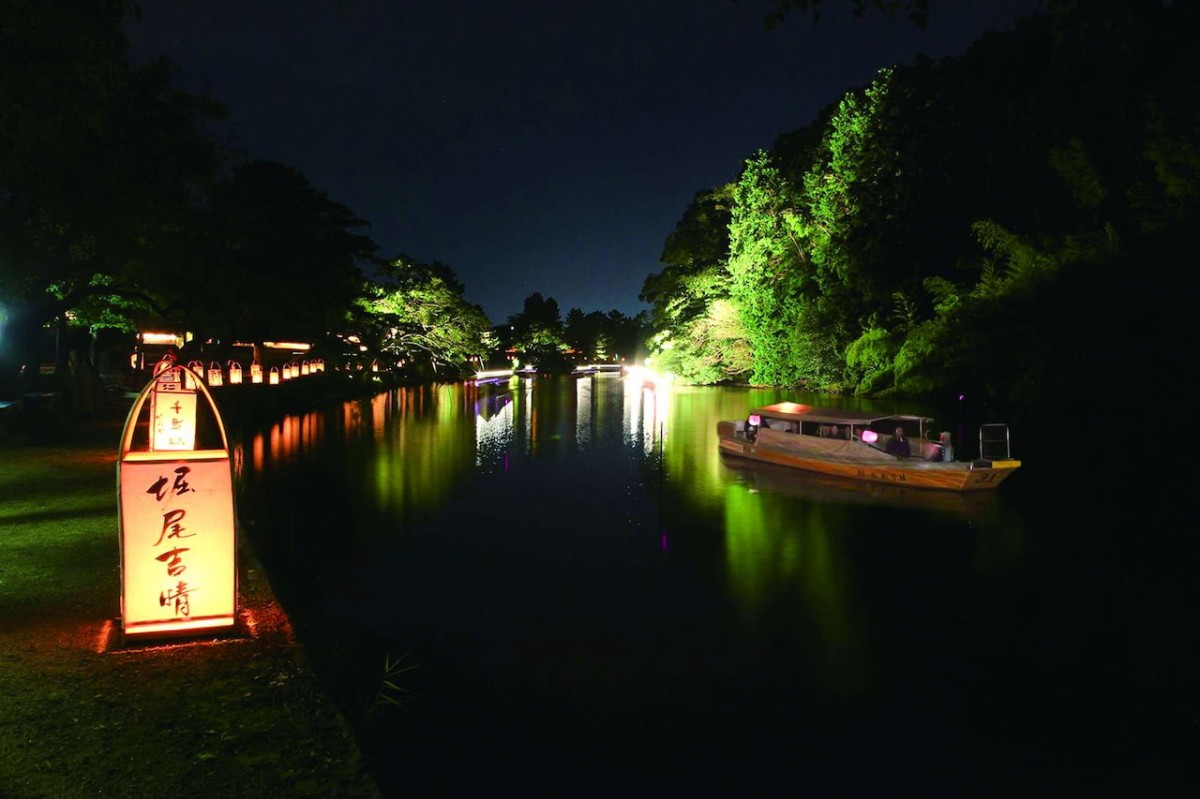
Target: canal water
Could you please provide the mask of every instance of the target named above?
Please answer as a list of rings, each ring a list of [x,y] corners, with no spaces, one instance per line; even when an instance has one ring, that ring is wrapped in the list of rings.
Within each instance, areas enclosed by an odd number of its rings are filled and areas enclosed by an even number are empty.
[[[974,457],[984,410],[938,409],[747,388],[653,387],[615,375],[411,387],[285,419],[240,444],[239,515],[323,680],[359,734],[369,767],[387,796],[464,795],[482,790],[570,796],[652,790],[802,791],[835,796],[896,789],[938,796],[1193,796],[1200,712],[1195,690],[1196,526],[1177,497],[1197,489],[1195,471],[1146,479],[1073,446],[1051,458],[1047,446],[993,494],[960,496],[857,487],[724,458],[717,450],[716,423],[778,399],[934,415],[954,434],[959,458]],[[1013,429],[1013,455],[1022,458],[1022,430]]]

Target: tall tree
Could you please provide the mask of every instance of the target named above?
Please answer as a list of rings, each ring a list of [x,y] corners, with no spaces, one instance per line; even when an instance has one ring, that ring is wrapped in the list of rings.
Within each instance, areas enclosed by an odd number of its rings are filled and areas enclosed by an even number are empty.
[[[811,311],[815,285],[811,254],[812,222],[801,212],[801,196],[796,186],[783,175],[768,153],[761,151],[748,161],[733,193],[728,270],[731,279],[730,296],[738,310],[753,355],[755,383],[783,385],[817,384],[824,378],[823,371],[825,343],[822,332],[808,323],[806,317]]]
[[[539,291],[525,298],[521,313],[510,316],[508,320],[514,345],[521,356],[530,360],[540,368],[551,370],[564,369],[569,365],[564,353],[568,346],[563,337],[563,325],[557,300],[543,296]]]
[[[608,321],[603,313],[596,311],[585,313],[579,308],[572,308],[566,315],[563,338],[570,348],[576,351],[583,358],[588,360],[605,359],[613,343],[606,330]]]
[[[279,338],[315,340],[342,330],[365,285],[363,265],[372,261],[378,246],[361,231],[369,225],[346,207],[314,188],[300,171],[278,162],[258,161],[237,167],[229,178],[214,186],[210,207],[199,236],[206,259],[205,270],[180,275],[177,298],[204,336],[258,342]]]
[[[652,318],[656,326],[664,330],[686,323],[704,312],[705,305],[694,296],[689,304],[679,302],[687,294],[678,290],[689,278],[713,267],[725,265],[729,251],[729,227],[733,184],[728,184],[713,190],[697,192],[673,231],[668,235],[659,262],[667,265],[661,272],[648,276],[644,282],[639,298],[652,306]]]
[[[451,268],[439,262],[421,263],[404,255],[378,268],[374,281],[368,285],[367,296],[361,303],[368,315],[372,340],[377,350],[420,371],[426,364],[434,374],[447,370],[458,372],[468,367],[480,368],[488,351],[489,321],[481,308],[468,302],[463,295],[464,288]]]
[[[749,347],[736,308],[730,301],[730,282],[726,266],[729,257],[731,209],[735,184],[730,183],[709,191],[698,191],[667,240],[659,260],[666,265],[662,271],[647,277],[639,297],[653,307],[650,313],[649,354],[658,369],[674,374],[685,382],[708,383],[747,377],[752,367]]]
[[[218,165],[221,153],[204,131],[208,121],[222,112],[217,103],[173,88],[173,69],[165,60],[134,69],[126,61],[127,44],[119,28],[126,2],[5,0],[0,11],[0,299],[10,321],[0,353],[0,373],[11,372],[18,363],[36,364],[42,327],[54,321],[64,325],[68,315],[98,324],[113,323],[137,304],[147,308],[162,303],[161,287],[168,283],[164,267],[186,257],[179,233],[187,227],[203,189]]]

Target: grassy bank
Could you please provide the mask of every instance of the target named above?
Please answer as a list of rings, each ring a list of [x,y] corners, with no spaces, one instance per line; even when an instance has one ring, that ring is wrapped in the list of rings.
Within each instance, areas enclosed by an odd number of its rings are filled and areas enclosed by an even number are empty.
[[[0,795],[8,798],[111,796],[377,796],[349,730],[333,703],[322,691],[251,549],[243,538],[239,552],[241,624],[237,635],[169,646],[122,647],[112,628],[120,609],[115,473],[116,452],[126,409],[117,402],[86,421],[65,415],[23,421],[0,436],[0,697]]]

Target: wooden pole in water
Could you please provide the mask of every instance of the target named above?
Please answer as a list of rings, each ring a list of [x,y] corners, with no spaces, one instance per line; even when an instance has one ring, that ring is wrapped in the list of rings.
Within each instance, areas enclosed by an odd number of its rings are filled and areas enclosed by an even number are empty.
[[[663,436],[664,422],[660,421],[659,440],[659,484],[658,489],[659,523],[660,535],[665,534],[663,526],[663,494],[664,472],[664,459]]]

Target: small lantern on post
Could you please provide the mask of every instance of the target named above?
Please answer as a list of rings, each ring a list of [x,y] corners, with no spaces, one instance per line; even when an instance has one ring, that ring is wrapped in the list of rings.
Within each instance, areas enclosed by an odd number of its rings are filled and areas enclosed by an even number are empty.
[[[269,371],[269,385],[278,385],[280,382],[280,371],[278,367],[272,366]]]
[[[305,376],[309,375],[311,369],[310,364],[307,360],[303,360],[300,366],[300,375]]]
[[[209,365],[207,382],[210,387],[219,387],[223,385],[223,374],[222,369],[219,363],[215,361]]]
[[[232,385],[241,385],[243,376],[241,366],[237,361],[229,360],[226,366],[229,377],[229,383]]]
[[[263,372],[261,363],[257,360],[253,360],[250,367],[251,381],[254,384],[261,384],[263,381]]]

